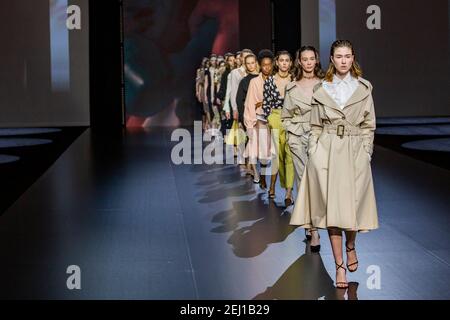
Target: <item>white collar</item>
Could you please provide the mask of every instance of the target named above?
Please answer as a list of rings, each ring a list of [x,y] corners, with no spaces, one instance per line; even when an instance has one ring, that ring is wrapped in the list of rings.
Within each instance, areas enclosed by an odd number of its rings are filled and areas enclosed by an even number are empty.
[[[334,74],[332,83],[336,85],[341,84],[339,83],[343,82],[347,84],[350,84],[356,80],[351,74],[349,71],[346,76],[342,79],[335,75]]]

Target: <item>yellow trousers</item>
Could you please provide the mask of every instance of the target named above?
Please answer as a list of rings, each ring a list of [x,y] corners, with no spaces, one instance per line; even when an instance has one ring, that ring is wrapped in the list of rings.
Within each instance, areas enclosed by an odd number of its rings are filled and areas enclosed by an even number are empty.
[[[269,125],[270,131],[271,129],[272,144],[274,151],[272,159],[272,175],[279,173],[280,179],[280,184],[282,188],[293,188],[295,173],[291,152],[287,140],[286,132],[282,126],[281,117],[281,109],[272,109],[271,113],[268,118]]]

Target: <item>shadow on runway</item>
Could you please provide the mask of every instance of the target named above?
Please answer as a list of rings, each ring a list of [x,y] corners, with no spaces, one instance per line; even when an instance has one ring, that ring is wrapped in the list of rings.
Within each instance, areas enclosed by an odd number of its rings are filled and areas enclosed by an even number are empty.
[[[212,222],[222,224],[211,230],[211,232],[222,233],[233,231],[227,242],[232,246],[234,255],[243,258],[249,258],[257,256],[261,254],[267,249],[270,244],[275,243],[283,242],[297,227],[289,225],[290,215],[284,214],[283,216],[280,211],[272,201],[266,206],[262,200],[263,194],[259,194],[258,197],[251,201],[244,201],[234,202],[232,210],[220,212],[213,217]],[[246,226],[240,227],[240,223],[253,222],[250,226]]]
[[[219,186],[222,184],[228,184],[237,182],[242,181],[242,176],[234,171],[230,171],[229,173],[223,173],[219,174],[216,172],[206,172],[201,176],[199,177],[197,182],[195,185],[203,187],[208,186],[214,185]]]
[[[214,215],[211,222],[217,224],[221,224],[221,225],[212,229],[211,232],[218,233],[224,233],[234,231],[239,227],[239,223],[246,222],[255,221],[259,220],[263,218],[267,215],[267,207],[262,200],[264,194],[259,194],[254,200],[250,201],[237,201],[233,202],[233,209],[225,211],[220,212]]]
[[[219,188],[211,190],[205,192],[202,198],[197,201],[200,203],[210,203],[218,201],[223,200],[229,197],[236,197],[253,195],[256,191],[247,184],[243,184],[235,187],[224,188],[219,186]]]
[[[347,300],[358,300],[357,291],[359,283],[350,281],[348,289],[337,289],[332,279],[325,268],[320,254],[312,254],[310,251],[310,245],[307,243],[305,253],[294,262],[280,277],[273,286],[269,287],[263,292],[256,295],[252,300]]]

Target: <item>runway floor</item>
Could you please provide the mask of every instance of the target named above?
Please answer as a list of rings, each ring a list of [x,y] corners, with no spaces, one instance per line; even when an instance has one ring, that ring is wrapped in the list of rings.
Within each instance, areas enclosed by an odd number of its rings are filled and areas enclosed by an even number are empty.
[[[326,233],[322,232],[322,250],[320,255],[309,253],[302,230],[289,226],[289,213],[282,213],[283,192],[277,188],[277,203],[269,202],[266,194],[240,173],[236,165],[174,165],[171,161],[170,131],[155,129],[151,131],[130,131],[104,137],[96,136],[89,130],[85,131],[45,174],[0,217],[0,298],[51,299],[359,299],[450,299],[450,171],[433,166],[378,146],[374,150],[373,168],[380,222],[380,230],[358,236],[357,249],[360,265],[358,272],[349,275],[350,287],[347,293],[334,288],[334,263]],[[78,265],[81,270],[81,290],[69,290],[66,285],[69,265]],[[380,288],[371,287],[374,270],[378,276]]]

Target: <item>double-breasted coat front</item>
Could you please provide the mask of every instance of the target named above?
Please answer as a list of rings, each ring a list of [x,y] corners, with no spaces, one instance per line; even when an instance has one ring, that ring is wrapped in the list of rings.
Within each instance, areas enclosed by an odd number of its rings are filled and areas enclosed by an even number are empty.
[[[303,95],[295,82],[292,82],[287,85],[283,109],[281,115],[282,124],[287,133],[287,141],[291,152],[296,173],[297,187],[299,187],[301,179],[303,175],[308,158],[308,144],[310,132],[310,123],[311,99]]]
[[[309,141],[309,158],[299,190],[296,203],[290,223],[307,228],[326,228],[335,227],[350,231],[368,231],[378,228],[377,209],[371,169],[371,157],[373,150],[374,133],[376,126],[375,110],[372,95],[372,85],[366,79],[358,78],[358,87],[342,109],[333,101],[320,82],[314,89],[311,114],[311,133]]]

